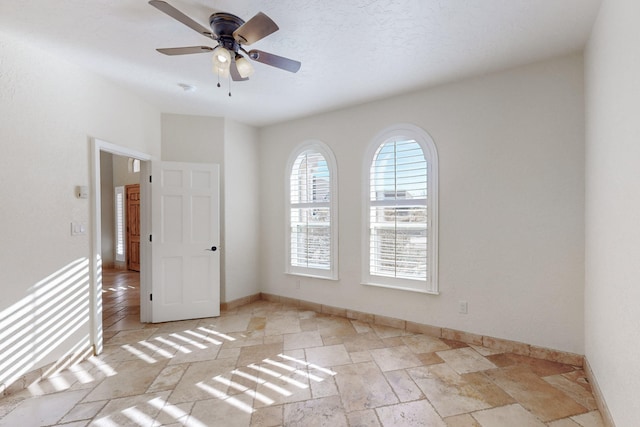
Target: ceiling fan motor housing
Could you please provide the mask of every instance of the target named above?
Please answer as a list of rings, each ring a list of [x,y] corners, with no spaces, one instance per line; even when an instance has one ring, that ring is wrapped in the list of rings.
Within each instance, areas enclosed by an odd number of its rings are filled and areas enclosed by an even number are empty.
[[[233,35],[235,30],[245,23],[245,21],[234,15],[229,13],[219,12],[211,15],[209,20],[211,29],[215,35],[217,35],[219,43],[224,47],[229,50],[237,53],[240,44],[235,39]]]

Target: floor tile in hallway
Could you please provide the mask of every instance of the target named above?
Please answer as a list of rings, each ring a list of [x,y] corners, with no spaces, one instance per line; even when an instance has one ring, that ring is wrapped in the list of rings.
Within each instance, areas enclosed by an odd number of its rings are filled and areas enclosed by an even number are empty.
[[[604,426],[583,371],[576,367],[482,348],[313,312],[281,304],[261,301],[222,313],[221,317],[160,324],[139,324],[139,287],[137,273],[104,271],[104,353],[31,385],[28,390],[0,399],[0,427],[9,426],[213,426],[386,426],[499,427],[506,426],[597,427]]]

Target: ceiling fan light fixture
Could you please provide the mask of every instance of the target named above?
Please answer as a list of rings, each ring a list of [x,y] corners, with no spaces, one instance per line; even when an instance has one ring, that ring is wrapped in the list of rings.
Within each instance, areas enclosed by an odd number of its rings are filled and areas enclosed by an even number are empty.
[[[213,51],[213,59],[214,67],[221,68],[228,70],[230,66],[231,58],[230,52],[222,46],[217,46]]]
[[[238,72],[242,78],[247,78],[254,74],[254,68],[250,62],[240,54],[237,54],[235,58],[237,68]]]

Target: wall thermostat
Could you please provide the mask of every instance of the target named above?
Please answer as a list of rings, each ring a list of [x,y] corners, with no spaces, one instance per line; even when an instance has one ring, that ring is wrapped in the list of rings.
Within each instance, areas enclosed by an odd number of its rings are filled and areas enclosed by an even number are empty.
[[[76,196],[81,199],[87,199],[89,196],[89,191],[88,186],[77,186],[76,189]]]

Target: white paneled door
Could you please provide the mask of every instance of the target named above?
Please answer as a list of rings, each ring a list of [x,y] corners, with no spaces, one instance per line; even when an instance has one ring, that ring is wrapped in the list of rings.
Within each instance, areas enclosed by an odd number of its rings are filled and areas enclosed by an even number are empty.
[[[219,166],[212,164],[199,164],[172,162],[154,162],[152,166],[152,269],[151,302],[153,323],[169,321],[219,316],[220,312],[220,251],[218,247],[220,241],[219,222]]]

